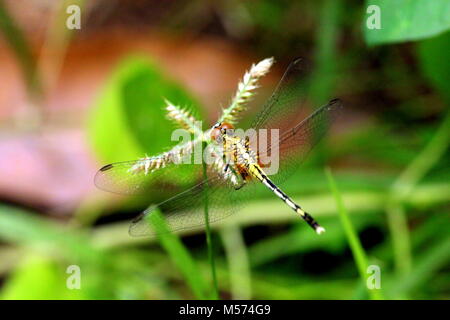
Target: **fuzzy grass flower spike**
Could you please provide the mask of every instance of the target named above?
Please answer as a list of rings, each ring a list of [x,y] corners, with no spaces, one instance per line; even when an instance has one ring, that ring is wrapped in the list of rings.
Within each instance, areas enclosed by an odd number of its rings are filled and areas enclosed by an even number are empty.
[[[246,72],[243,78],[238,85],[238,89],[229,107],[223,110],[222,115],[218,122],[226,122],[235,125],[238,121],[242,112],[246,110],[246,105],[251,99],[254,95],[255,91],[258,87],[258,81],[269,72],[270,69],[274,62],[274,59],[271,57],[263,60],[258,63],[251,66],[250,70]]]
[[[194,135],[194,139],[188,142],[177,145],[170,150],[156,156],[142,158],[129,171],[133,173],[143,172],[147,174],[171,164],[181,163],[185,157],[190,156],[197,146],[204,142],[211,143],[211,128],[203,132],[199,121],[187,110],[175,105],[166,99],[166,104],[167,118],[183,129]],[[250,70],[245,73],[241,81],[239,82],[237,90],[228,108],[224,109],[217,123],[227,122],[234,125],[238,122],[242,113],[247,109],[247,104],[255,94],[256,89],[259,87],[258,82],[261,78],[267,74],[274,62],[273,57],[262,60],[258,63],[251,66]],[[213,166],[217,171],[222,173],[225,165],[224,160],[219,156],[221,152],[211,145],[211,156],[215,158]],[[234,183],[231,175],[224,178],[230,179]]]

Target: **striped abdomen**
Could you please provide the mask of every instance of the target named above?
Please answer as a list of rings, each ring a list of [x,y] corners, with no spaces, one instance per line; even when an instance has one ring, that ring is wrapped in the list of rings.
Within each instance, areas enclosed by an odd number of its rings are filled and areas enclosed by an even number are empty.
[[[318,224],[311,215],[306,212],[289,197],[280,189],[274,184],[257,164],[253,164],[250,168],[249,173],[254,177],[259,180],[265,185],[278,197],[284,202],[293,210],[297,213],[319,234],[325,232],[325,229]]]

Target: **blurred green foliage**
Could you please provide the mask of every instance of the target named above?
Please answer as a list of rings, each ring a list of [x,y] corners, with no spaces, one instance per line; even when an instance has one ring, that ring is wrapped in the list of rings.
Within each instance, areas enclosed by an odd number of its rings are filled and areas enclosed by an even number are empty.
[[[30,254],[20,263],[15,270],[5,288],[3,289],[1,299],[38,299],[43,300],[58,297],[61,299],[79,299],[83,298],[82,291],[78,290],[67,290],[66,283],[67,274],[65,274],[62,268],[52,259],[43,256]]]
[[[207,291],[209,291],[202,276],[198,271],[198,268],[195,263],[190,254],[183,245],[179,238],[175,234],[170,233],[164,220],[163,215],[159,212],[157,212],[148,217],[150,221],[149,221],[155,228],[156,232],[158,232],[161,244],[170,256],[176,266],[179,268],[193,292],[198,299],[205,299],[210,296]]]
[[[430,82],[449,103],[450,101],[450,64],[448,61],[448,55],[445,53],[450,52],[450,32],[447,32],[442,35],[425,40],[418,43],[418,54],[424,75]]]
[[[373,29],[365,28],[365,37],[367,44],[371,45],[418,40],[434,36],[447,30],[450,28],[450,5],[449,1],[443,0],[436,0],[432,1],[424,0],[366,0],[366,6],[375,5],[380,8],[381,22],[381,29]]]
[[[345,105],[350,119],[361,110],[372,116],[369,120],[329,139],[282,188],[318,218],[328,231],[319,237],[277,200],[263,190],[257,190],[248,205],[238,214],[214,224],[212,241],[217,261],[217,274],[221,298],[290,299],[365,299],[377,294],[367,292],[351,254],[364,257],[364,264],[375,264],[381,266],[383,298],[412,298],[435,299],[447,298],[450,291],[448,266],[450,261],[449,211],[450,189],[448,114],[450,65],[448,61],[449,33],[437,34],[448,29],[448,1],[367,1],[365,5],[332,0],[298,2],[252,1],[252,9],[238,25],[250,25],[256,30],[249,47],[259,54],[276,53],[279,60],[291,58],[293,48],[312,45],[316,64],[310,79],[312,98],[318,103],[331,97],[343,95],[355,102]],[[4,299],[171,299],[212,297],[211,276],[203,229],[195,229],[148,239],[130,238],[127,232],[129,221],[113,222],[93,219],[82,226],[52,221],[44,215],[7,205],[0,205],[0,272],[5,279],[0,295]],[[174,127],[165,117],[164,97],[181,106],[187,106],[201,116],[204,112],[188,91],[165,76],[165,72],[147,58],[129,57],[118,66],[109,79],[90,115],[87,132],[100,162],[129,160],[158,153],[173,145],[170,135]],[[365,29],[366,7],[373,3],[382,6],[382,30]],[[67,265],[80,265],[82,274],[82,290],[68,290],[65,286]],[[323,170],[323,163],[331,164],[336,185],[333,197]],[[407,46],[393,43],[424,38]],[[340,204],[342,224],[335,206],[335,196]],[[251,4],[236,2],[233,7],[244,9]],[[106,208],[100,206],[96,217],[107,214]],[[409,66],[411,59],[417,59],[418,70]],[[155,217],[157,227],[164,229],[164,222]],[[155,201],[155,195],[149,195],[146,204]],[[116,211],[131,210],[125,204]],[[300,7],[304,23],[297,18]],[[364,100],[352,100],[354,96],[362,96]],[[385,46],[366,48],[365,44]],[[86,209],[80,204],[79,215]],[[373,99],[380,94],[383,99]]]
[[[366,285],[369,278],[368,270],[369,264],[367,260],[367,256],[356,233],[344,204],[338,187],[333,177],[330,169],[327,169],[327,176],[330,188],[334,196],[341,223],[346,235],[347,240],[351,249],[355,263],[358,269],[363,285]],[[380,289],[372,290],[367,287],[368,294],[371,298],[379,300],[383,299]]]
[[[187,106],[196,114],[200,114],[197,103],[182,87],[166,77],[163,72],[146,58],[130,57],[122,62],[111,77],[98,100],[90,118],[88,129],[89,135],[89,140],[102,160],[106,162],[115,162],[143,157],[145,153],[149,155],[156,155],[174,145],[177,141],[171,141],[171,135],[176,126],[166,118],[165,104],[164,99],[168,99],[176,105]]]

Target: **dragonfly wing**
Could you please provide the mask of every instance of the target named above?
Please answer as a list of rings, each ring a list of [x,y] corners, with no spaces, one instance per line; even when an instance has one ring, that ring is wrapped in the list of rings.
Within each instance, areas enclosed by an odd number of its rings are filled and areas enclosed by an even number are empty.
[[[268,159],[273,159],[278,160],[278,171],[270,178],[276,183],[282,183],[291,175],[306,158],[315,145],[317,145],[326,133],[331,124],[337,116],[341,113],[342,103],[339,99],[334,99],[327,104],[321,107],[304,120],[284,133],[279,139],[279,143],[275,145],[270,145],[267,150],[267,155],[271,156],[266,158],[264,153],[260,154],[261,160]]]
[[[132,195],[145,194],[156,188],[165,190],[177,188],[181,186],[191,185],[201,177],[201,171],[198,165],[182,164],[175,165],[171,163],[164,167],[154,170],[146,169],[146,163],[144,158],[140,160],[120,162],[107,165],[101,168],[97,173],[94,179],[95,185],[100,189],[114,193]]]
[[[205,224],[204,209],[205,199],[208,203],[209,222],[212,223],[227,217],[235,212],[245,204],[249,198],[253,185],[249,185],[236,191],[232,184],[226,183],[221,177],[213,177],[155,206],[151,206],[133,221],[130,226],[129,232],[131,236],[153,236],[159,233],[152,227],[151,216],[158,210],[162,213],[167,226],[170,232],[202,226]]]
[[[309,64],[303,58],[298,58],[292,62],[287,69],[272,95],[266,103],[251,125],[251,128],[256,130],[261,129],[270,129],[274,128],[280,130],[280,137],[284,132],[283,128],[291,128],[294,124],[298,123],[299,117],[302,116],[302,110],[305,104],[306,91],[307,87],[305,79],[309,69]]]

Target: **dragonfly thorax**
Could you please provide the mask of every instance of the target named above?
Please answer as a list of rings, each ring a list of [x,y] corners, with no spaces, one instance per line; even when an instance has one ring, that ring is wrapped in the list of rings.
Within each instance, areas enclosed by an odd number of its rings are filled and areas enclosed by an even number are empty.
[[[222,136],[223,140],[223,147],[224,153],[228,163],[235,166],[239,172],[247,171],[250,166],[259,163],[255,152],[250,148],[249,143],[247,139],[243,139],[236,135],[229,135],[227,134]]]

